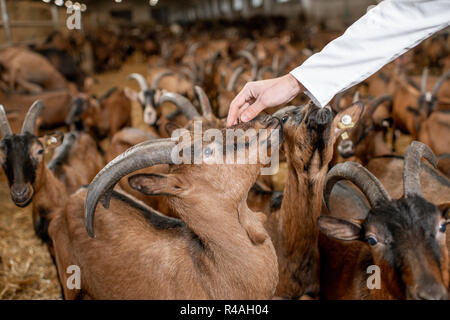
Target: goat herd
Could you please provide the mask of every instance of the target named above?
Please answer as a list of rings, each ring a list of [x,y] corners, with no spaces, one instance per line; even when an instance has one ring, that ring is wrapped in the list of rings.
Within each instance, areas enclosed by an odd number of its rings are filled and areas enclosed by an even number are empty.
[[[320,47],[316,40],[330,35],[314,27],[302,39],[294,41],[288,32],[278,32],[269,37],[253,32],[249,38],[237,27],[204,32],[193,29],[181,35],[164,31],[125,47],[126,40],[104,32],[96,41],[77,35],[76,41],[56,32],[41,48],[11,47],[0,51],[0,126],[1,132],[0,161],[10,188],[11,199],[19,207],[32,205],[34,232],[46,243],[55,263],[65,299],[348,299],[448,299],[450,236],[446,238],[446,226],[450,221],[450,52],[448,34],[437,35],[381,70],[358,86],[336,96],[328,108],[320,108],[298,96],[291,105],[262,115],[249,122],[236,125],[240,129],[266,129],[267,133],[282,132],[279,147],[281,167],[285,169],[281,192],[275,189],[275,177],[259,175],[267,158],[252,164],[175,164],[171,156],[175,143],[170,137],[177,128],[193,129],[193,121],[201,121],[203,130],[214,128],[225,134],[225,120],[230,102],[247,81],[270,78],[287,73]],[[74,50],[89,43],[95,69],[103,70],[120,63],[131,47],[148,54],[148,74],[132,73],[123,83],[135,81],[141,89],[113,88],[99,98],[91,94],[81,64],[83,55]],[[132,127],[131,114],[133,102],[141,104],[146,131]],[[413,138],[404,155],[399,153],[397,139],[401,132]],[[71,266],[78,266],[81,275],[79,287],[68,286]],[[202,146],[201,154],[212,154],[214,145]],[[245,147],[248,152],[259,145],[249,142]]]

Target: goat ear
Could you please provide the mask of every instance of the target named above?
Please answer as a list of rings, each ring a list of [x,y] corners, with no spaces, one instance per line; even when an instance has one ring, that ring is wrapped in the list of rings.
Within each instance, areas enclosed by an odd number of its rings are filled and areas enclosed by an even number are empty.
[[[46,150],[54,149],[62,144],[64,139],[64,133],[60,131],[51,134],[47,134],[43,137],[39,139],[42,144]]]
[[[167,122],[165,125],[165,129],[168,135],[171,136],[174,131],[178,129],[179,129],[183,128],[177,124],[173,122]]]
[[[133,101],[139,101],[138,96],[138,92],[135,91],[127,87],[124,90],[125,96],[129,99]]]
[[[128,181],[131,188],[146,195],[178,195],[185,191],[185,186],[179,178],[174,175],[166,174],[137,174],[129,177]]]
[[[348,241],[349,240],[355,240],[362,239],[361,225],[355,222],[351,222],[346,220],[334,217],[326,216],[320,216],[317,221],[319,229],[325,234],[330,237],[340,240]]]
[[[268,238],[268,234],[264,228],[263,224],[266,218],[264,214],[252,212],[247,206],[245,202],[243,205],[239,206],[238,211],[238,215],[239,221],[242,226],[246,231],[248,236],[254,245],[261,244]]]
[[[336,140],[340,135],[356,126],[362,115],[364,110],[364,106],[362,102],[357,102],[352,105],[344,110],[340,111],[333,120],[332,127],[332,139]]]

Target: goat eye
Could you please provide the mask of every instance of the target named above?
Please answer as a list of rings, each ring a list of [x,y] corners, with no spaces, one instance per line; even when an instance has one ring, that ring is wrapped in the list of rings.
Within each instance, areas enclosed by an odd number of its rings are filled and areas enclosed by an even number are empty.
[[[446,231],[446,224],[444,223],[440,226],[439,230],[440,232],[445,233]]]
[[[207,157],[208,156],[212,155],[213,152],[211,148],[210,147],[206,147],[204,151],[204,153]]]
[[[287,119],[288,121],[288,116],[286,115],[282,117],[282,122],[285,123],[286,123]]]
[[[369,245],[373,246],[377,244],[378,242],[376,238],[372,236],[370,236],[366,239],[369,244]]]

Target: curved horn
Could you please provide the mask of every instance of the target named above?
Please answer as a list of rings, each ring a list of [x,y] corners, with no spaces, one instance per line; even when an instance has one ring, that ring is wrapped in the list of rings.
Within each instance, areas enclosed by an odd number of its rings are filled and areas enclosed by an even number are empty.
[[[148,90],[148,85],[146,79],[140,74],[136,73],[132,73],[126,78],[129,80],[133,79],[137,81],[141,89],[141,91],[145,91]]]
[[[195,85],[194,89],[199,100],[202,111],[202,115],[205,117],[209,117],[213,115],[212,108],[209,100],[206,94],[203,89],[199,86]]]
[[[12,131],[5,111],[3,105],[0,105],[0,128],[2,136],[2,138],[4,138],[9,135],[12,135]]]
[[[138,170],[159,164],[169,164],[173,163],[171,155],[171,151],[176,143],[170,139],[157,139],[143,142],[129,149],[117,157],[109,163],[100,171],[89,185],[85,203],[85,226],[90,236],[95,238],[94,229],[94,217],[96,208],[99,201],[101,201],[104,207],[108,208],[111,195],[114,187],[119,181],[123,177]]]
[[[277,110],[274,114],[273,112],[272,117],[276,117],[279,118],[283,116],[286,113],[297,108],[302,108],[305,106],[287,106]]]
[[[392,103],[393,101],[393,97],[390,95],[386,95],[384,96],[383,96],[376,98],[367,110],[367,111],[369,114],[373,114],[379,106],[388,101]]]
[[[404,163],[404,196],[407,197],[414,195],[422,195],[420,179],[421,165],[421,157],[425,158],[431,165],[436,168],[437,162],[434,154],[428,146],[418,141],[413,141],[408,147],[405,154]]]
[[[256,80],[257,77],[258,65],[257,59],[255,57],[250,51],[244,50],[242,50],[238,52],[237,55],[243,57],[249,61],[251,67],[251,71],[252,75],[251,76],[252,80]]]
[[[191,56],[194,55],[197,50],[201,45],[201,43],[200,42],[196,42],[194,43],[190,46],[189,47],[187,53],[187,55]]]
[[[44,107],[44,103],[40,100],[36,100],[32,105],[27,113],[25,118],[24,121],[21,132],[22,134],[27,133],[34,134],[37,118]]]
[[[245,71],[245,68],[241,66],[239,67],[237,67],[233,72],[231,76],[228,84],[226,90],[229,91],[234,91],[237,80],[241,74]]]
[[[450,70],[446,72],[438,79],[438,80],[434,87],[433,88],[432,92],[432,96],[437,96],[438,92],[440,88],[443,84],[450,76]]]
[[[423,70],[421,80],[421,94],[426,94],[427,89],[428,73],[428,69],[426,66]]]
[[[264,78],[264,74],[268,71],[272,71],[273,74],[273,70],[272,67],[268,66],[265,66],[261,68],[258,71],[257,76],[257,80],[263,80]]]
[[[355,103],[359,101],[360,99],[360,92],[358,91],[356,91],[353,97],[352,103],[354,104]]]
[[[276,77],[276,74],[277,76],[280,70],[279,68],[280,66],[280,57],[279,53],[276,53],[273,58],[272,63],[272,71]]]
[[[196,81],[194,72],[188,67],[186,66],[180,67],[180,71],[187,79],[193,83]]]
[[[340,106],[340,102],[342,98],[345,94],[345,91],[342,91],[335,95],[334,99],[331,105],[332,110],[337,113],[339,113],[341,110]]]
[[[170,92],[164,92],[159,99],[158,104],[160,105],[165,102],[170,102],[176,105],[190,121],[192,119],[195,117],[199,117],[200,115],[196,109],[189,100],[185,97],[179,94]]]
[[[166,71],[168,72],[163,72],[156,76],[154,78],[152,81],[151,88],[155,90],[158,89],[159,85],[159,82],[165,77],[174,75],[174,72],[170,71]]]
[[[392,200],[388,193],[378,179],[370,172],[365,168],[359,164],[354,162],[346,162],[338,164],[331,169],[327,175],[323,193],[326,206],[329,208],[329,203],[331,192],[334,186],[338,181],[346,179],[353,183],[361,190],[368,200],[371,206],[375,206],[378,202],[383,201],[387,202]]]

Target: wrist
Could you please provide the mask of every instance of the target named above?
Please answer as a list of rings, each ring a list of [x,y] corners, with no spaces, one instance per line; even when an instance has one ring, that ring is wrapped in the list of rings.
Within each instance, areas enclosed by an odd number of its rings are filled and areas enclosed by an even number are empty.
[[[305,90],[305,89],[303,86],[292,74],[288,73],[285,77],[287,78],[287,81],[291,90],[293,97],[296,96]]]

